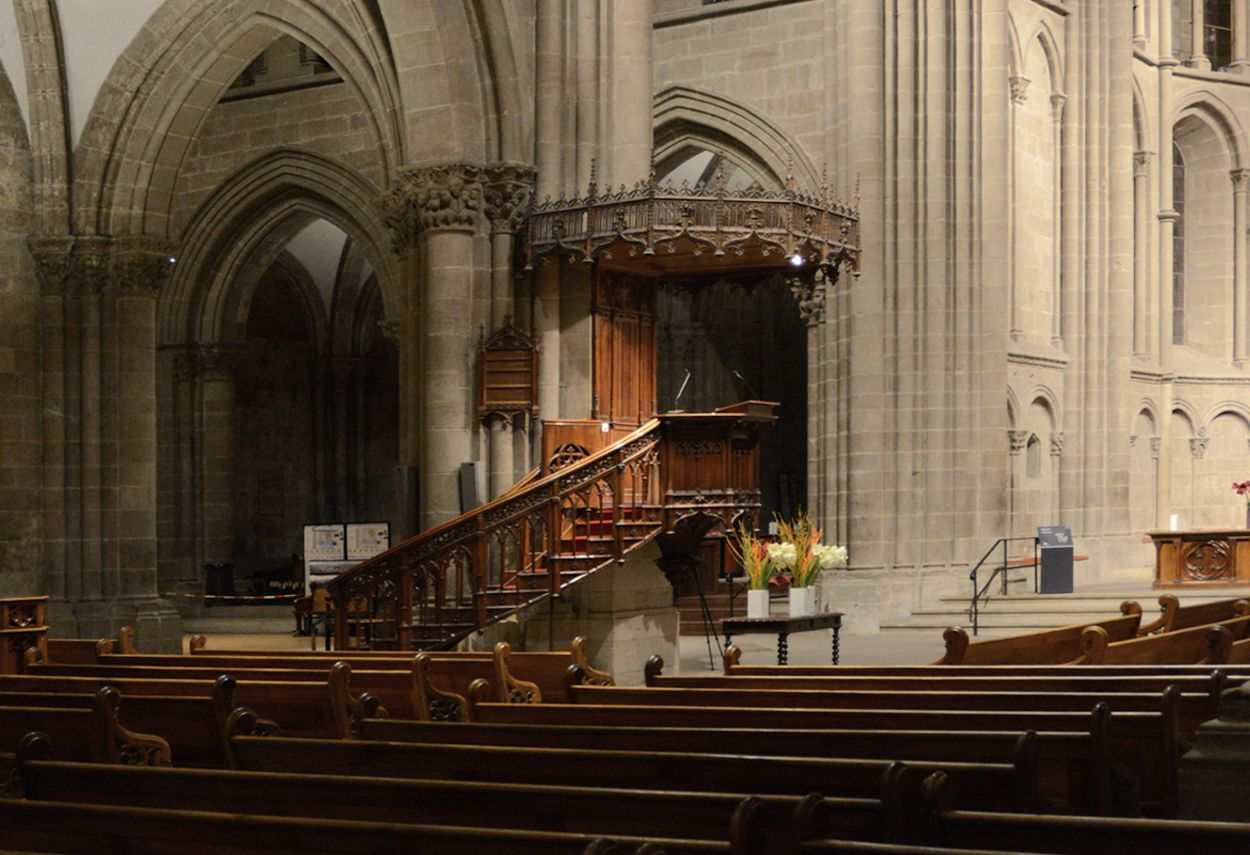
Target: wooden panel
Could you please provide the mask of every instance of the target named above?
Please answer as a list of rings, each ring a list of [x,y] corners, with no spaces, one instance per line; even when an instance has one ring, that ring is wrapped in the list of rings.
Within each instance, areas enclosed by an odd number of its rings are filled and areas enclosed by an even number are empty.
[[[653,283],[641,278],[617,273],[599,271],[596,279],[592,309],[594,316],[594,412],[597,418],[636,427],[655,413],[656,366],[654,292]]]
[[[1161,586],[1229,584],[1250,582],[1250,530],[1203,531],[1199,530],[1171,532],[1158,531],[1150,533],[1156,549],[1155,585]]]
[[[21,669],[22,657],[27,648],[38,648],[42,662],[47,660],[47,621],[46,616],[47,596],[0,599],[0,674],[17,674]]]
[[[543,420],[542,455],[543,475],[585,456],[589,456],[633,432],[633,427],[613,425],[607,433],[602,430],[602,420],[593,419],[589,420]],[[553,466],[557,461],[560,465]]]
[[[505,326],[483,343],[479,356],[478,406],[480,415],[495,412],[510,413],[535,411],[537,399],[537,350],[531,339],[510,326]]]

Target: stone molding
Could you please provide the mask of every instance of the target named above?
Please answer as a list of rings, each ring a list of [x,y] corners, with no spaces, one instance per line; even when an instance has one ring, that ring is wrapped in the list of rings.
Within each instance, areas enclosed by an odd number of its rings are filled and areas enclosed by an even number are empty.
[[[812,275],[800,276],[796,275],[786,276],[786,284],[798,305],[800,317],[808,327],[821,324],[824,320],[827,292],[825,275],[818,270]]]
[[[1152,460],[1158,461],[1160,454],[1162,441],[1162,437],[1156,436],[1152,436],[1150,439],[1150,452]]]
[[[1065,437],[1064,432],[1055,432],[1050,435],[1049,444],[1050,455],[1053,457],[1059,457],[1062,455]]]
[[[1011,75],[1009,78],[1010,92],[1010,96],[1013,103],[1023,105],[1027,98],[1027,91],[1031,80],[1023,75]]]
[[[1234,193],[1245,193],[1250,187],[1250,169],[1244,168],[1230,170],[1230,177],[1233,185]]]
[[[1031,435],[1030,431],[1011,429],[1007,431],[1009,443],[1009,454],[1015,456],[1024,450]]]
[[[1209,440],[1208,436],[1204,430],[1200,430],[1198,435],[1189,439],[1189,444],[1191,453],[1194,459],[1200,460],[1204,458]]]

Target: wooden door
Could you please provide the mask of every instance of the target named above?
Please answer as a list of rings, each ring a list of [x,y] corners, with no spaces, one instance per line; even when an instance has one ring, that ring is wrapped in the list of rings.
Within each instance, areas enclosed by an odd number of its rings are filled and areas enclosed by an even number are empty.
[[[592,309],[594,320],[594,418],[611,422],[619,426],[637,426],[656,413],[655,291],[653,282],[644,278],[600,269],[596,273]]]

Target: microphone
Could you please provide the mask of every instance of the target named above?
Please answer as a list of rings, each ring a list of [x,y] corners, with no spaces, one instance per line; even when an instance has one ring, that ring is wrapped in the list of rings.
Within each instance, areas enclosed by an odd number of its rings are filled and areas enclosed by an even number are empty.
[[[759,396],[756,392],[754,388],[747,380],[739,370],[735,369],[732,372],[733,376],[742,383],[748,393],[751,400],[760,400]]]
[[[683,412],[678,409],[678,404],[687,387],[692,375],[691,371],[687,368],[685,377],[674,400],[673,410],[669,412]]]

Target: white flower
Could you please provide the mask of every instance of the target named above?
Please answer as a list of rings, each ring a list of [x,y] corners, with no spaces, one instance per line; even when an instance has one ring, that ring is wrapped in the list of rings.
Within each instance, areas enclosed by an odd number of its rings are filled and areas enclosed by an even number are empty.
[[[813,548],[813,552],[820,568],[823,570],[846,566],[848,562],[848,553],[845,546],[831,545],[817,545]]]
[[[797,559],[796,547],[791,543],[772,543],[767,546],[768,558],[774,565],[791,569],[795,566]]]

